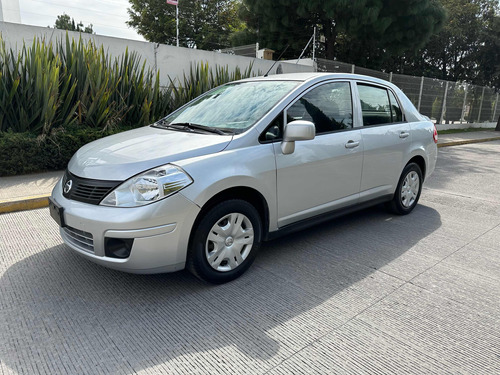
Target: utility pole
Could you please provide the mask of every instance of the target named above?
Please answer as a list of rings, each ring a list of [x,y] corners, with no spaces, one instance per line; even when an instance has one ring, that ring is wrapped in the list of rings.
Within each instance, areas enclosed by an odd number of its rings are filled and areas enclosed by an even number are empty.
[[[166,3],[171,5],[175,5],[176,7],[176,46],[179,47],[179,20],[178,1],[180,0],[166,0]]]
[[[312,55],[313,63],[314,65],[315,57],[315,51],[316,35],[316,27],[314,27],[313,42],[312,51]]]

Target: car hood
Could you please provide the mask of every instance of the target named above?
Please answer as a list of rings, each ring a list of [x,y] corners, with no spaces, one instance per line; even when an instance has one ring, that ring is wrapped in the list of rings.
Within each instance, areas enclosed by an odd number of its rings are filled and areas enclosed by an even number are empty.
[[[148,126],[120,133],[97,140],[84,146],[77,151],[70,161],[68,167],[70,172],[80,177],[94,179],[123,181],[141,172],[161,165],[180,160],[215,153],[221,151],[231,142],[233,136],[167,130]]]

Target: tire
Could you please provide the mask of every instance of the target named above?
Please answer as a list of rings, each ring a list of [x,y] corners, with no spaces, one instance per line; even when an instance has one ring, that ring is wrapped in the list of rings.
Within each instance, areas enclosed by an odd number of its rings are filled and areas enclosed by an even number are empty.
[[[418,202],[421,193],[423,180],[421,168],[415,163],[409,163],[404,169],[399,180],[393,199],[388,205],[391,211],[399,215],[405,215],[410,213],[414,209]],[[416,181],[419,186],[414,186]]]
[[[187,266],[188,270],[201,280],[211,283],[220,284],[231,281],[239,277],[251,266],[258,252],[262,236],[262,224],[260,216],[255,207],[246,201],[234,199],[217,204],[206,212],[193,230],[193,233],[188,253]]]

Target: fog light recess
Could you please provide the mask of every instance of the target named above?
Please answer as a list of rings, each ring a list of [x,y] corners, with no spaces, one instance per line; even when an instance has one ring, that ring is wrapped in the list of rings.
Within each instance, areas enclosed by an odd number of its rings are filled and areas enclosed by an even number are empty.
[[[120,259],[124,259],[129,257],[133,245],[134,239],[127,239],[111,238],[105,237],[105,253],[106,257],[116,258]]]

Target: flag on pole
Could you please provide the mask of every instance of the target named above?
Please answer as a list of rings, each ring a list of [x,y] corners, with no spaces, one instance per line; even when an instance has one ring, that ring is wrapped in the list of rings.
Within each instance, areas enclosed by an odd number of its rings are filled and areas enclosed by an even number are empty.
[[[178,4],[178,0],[166,0],[166,3],[171,5],[175,5],[176,7],[176,33],[177,35],[176,40],[176,44],[178,48],[179,46],[179,13]]]

